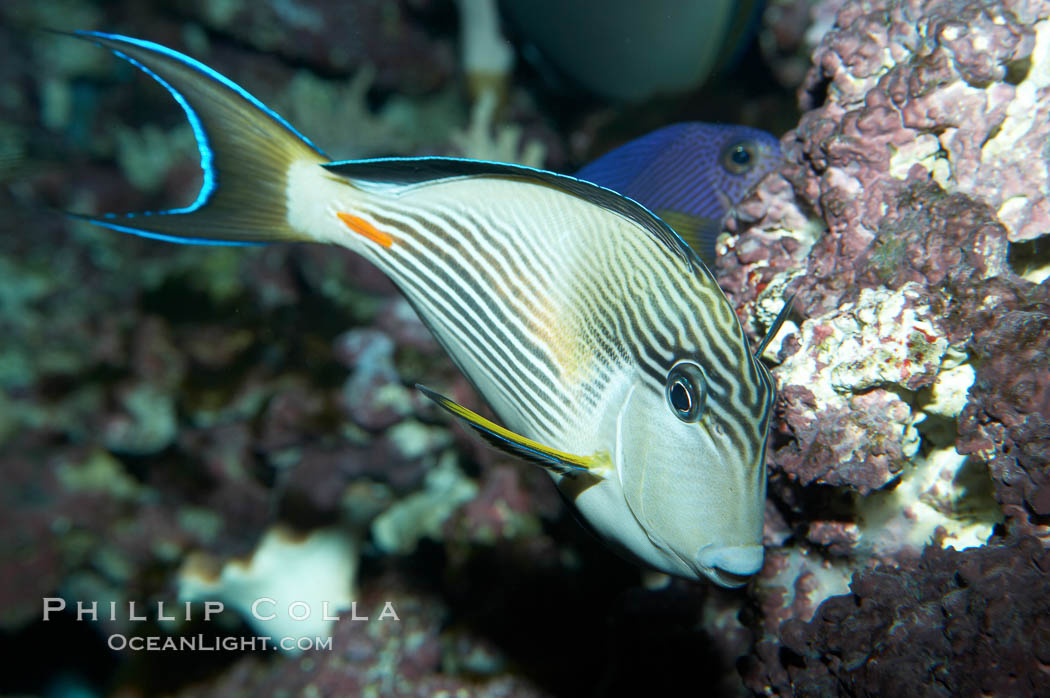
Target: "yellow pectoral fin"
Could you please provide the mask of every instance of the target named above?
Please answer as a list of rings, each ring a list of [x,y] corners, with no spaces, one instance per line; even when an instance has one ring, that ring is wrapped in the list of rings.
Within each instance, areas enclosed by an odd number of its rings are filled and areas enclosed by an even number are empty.
[[[415,386],[425,395],[446,411],[463,421],[491,445],[509,454],[541,466],[557,474],[572,476],[583,472],[603,479],[613,466],[608,453],[599,452],[589,456],[582,456],[563,452],[517,434],[483,417],[446,397],[419,384]]]

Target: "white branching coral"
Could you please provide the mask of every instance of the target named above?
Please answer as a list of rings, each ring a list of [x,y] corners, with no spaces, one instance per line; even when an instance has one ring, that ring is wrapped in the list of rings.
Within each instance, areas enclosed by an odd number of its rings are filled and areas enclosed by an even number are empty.
[[[542,166],[546,151],[545,147],[542,143],[535,141],[523,143],[522,127],[512,124],[495,125],[495,117],[498,106],[498,94],[491,90],[486,90],[479,95],[472,108],[470,122],[465,129],[455,131],[451,135],[451,142],[463,156],[477,159],[521,164],[532,167]]]
[[[488,90],[500,95],[504,92],[514,65],[514,49],[500,32],[497,0],[457,0],[460,25],[460,48],[461,62],[472,94],[476,98]]]

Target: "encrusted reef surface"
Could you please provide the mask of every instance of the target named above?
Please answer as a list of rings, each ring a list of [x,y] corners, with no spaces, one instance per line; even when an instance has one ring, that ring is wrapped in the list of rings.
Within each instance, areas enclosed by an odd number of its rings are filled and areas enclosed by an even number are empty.
[[[806,113],[782,141],[787,161],[736,214],[718,260],[718,276],[745,319],[760,333],[786,297],[794,297],[793,328],[770,354],[780,392],[770,460],[771,550],[767,565],[753,585],[755,647],[740,667],[747,687],[757,694],[1034,695],[1050,692],[1046,670],[1050,617],[1046,603],[1050,480],[1050,266],[1045,237],[1050,229],[1050,2],[814,2],[811,17],[835,17],[817,44],[798,96]],[[779,3],[781,13],[798,12],[793,3]]]
[[[750,334],[759,338],[787,298],[795,297],[791,319],[767,354],[779,390],[770,451],[765,568],[744,590],[729,592],[679,580],[660,586],[601,546],[573,521],[545,474],[491,452],[455,428],[411,387],[425,382],[474,407],[482,404],[389,283],[360,259],[329,247],[206,248],[166,245],[69,222],[34,206],[93,212],[155,209],[191,201],[199,185],[192,134],[167,94],[93,45],[23,27],[97,28],[146,37],[192,54],[257,94],[334,156],[456,154],[571,169],[636,129],[684,119],[743,121],[786,97],[739,92],[624,109],[546,91],[541,74],[528,68],[471,82],[458,64],[457,5],[431,0],[337,2],[107,3],[49,0],[0,7],[0,227],[0,561],[0,642],[8,667],[0,692],[94,695],[670,695],[688,687],[730,695],[1050,695],[1050,252],[1050,2],[769,1],[760,42],[781,83],[797,89],[803,115],[782,140],[786,160],[728,220],[715,271]],[[215,651],[113,650],[114,637],[198,638],[204,643],[263,636],[303,638],[291,651],[236,647]],[[77,621],[75,602],[99,602],[98,621]],[[272,597],[275,619],[259,621],[249,604]],[[63,599],[68,608],[42,621],[43,598]],[[294,600],[310,605],[310,620],[290,620]],[[226,604],[218,619],[202,616],[208,599]],[[467,84],[502,85],[486,96]],[[783,107],[757,125],[778,124]]]

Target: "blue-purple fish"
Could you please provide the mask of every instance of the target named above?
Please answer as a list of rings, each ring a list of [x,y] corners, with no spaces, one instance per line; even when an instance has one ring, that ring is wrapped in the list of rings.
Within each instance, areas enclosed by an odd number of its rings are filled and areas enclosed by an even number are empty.
[[[593,528],[616,549],[658,570],[689,578],[709,578],[724,586],[740,586],[763,565],[762,530],[765,495],[765,447],[774,389],[769,374],[751,351],[735,313],[704,264],[666,222],[630,198],[577,178],[515,165],[448,158],[398,158],[332,162],[292,126],[234,83],[193,59],[152,42],[97,32],[79,32],[140,68],[168,90],[186,113],[197,140],[204,177],[201,193],[188,207],[146,214],[110,214],[78,217],[115,230],[177,242],[231,244],[288,241],[331,243],[349,248],[371,261],[397,284],[425,323],[496,413],[500,425],[428,389],[423,392],[498,448],[544,467]]]
[[[644,205],[668,223],[709,266],[714,262],[716,241],[726,214],[781,162],[779,143],[773,135],[761,130],[742,126],[689,122],[667,126],[622,145],[583,167],[575,176],[616,191]]]

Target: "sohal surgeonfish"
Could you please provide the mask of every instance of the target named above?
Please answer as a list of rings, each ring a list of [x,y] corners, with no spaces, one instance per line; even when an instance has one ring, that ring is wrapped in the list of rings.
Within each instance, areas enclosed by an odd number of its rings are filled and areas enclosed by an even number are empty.
[[[708,265],[713,265],[716,241],[726,214],[770,172],[780,163],[781,155],[778,141],[771,133],[748,127],[690,122],[666,126],[618,147],[580,169],[575,176],[616,191],[644,205],[667,222]]]
[[[773,392],[770,375],[752,353],[734,311],[705,266],[671,228],[643,206],[608,189],[569,176],[508,164],[447,158],[398,158],[332,162],[287,122],[233,82],[191,58],[151,42],[110,34],[82,32],[75,35],[109,48],[164,86],[186,113],[197,140],[204,177],[200,195],[187,207],[149,213],[76,217],[119,231],[182,243],[237,244],[289,241],[339,244],[367,258],[394,281],[447,352],[492,408],[500,425],[424,387],[424,393],[495,446],[546,469],[593,529],[617,550],[662,572],[738,587],[761,568],[765,486],[765,449]]]

